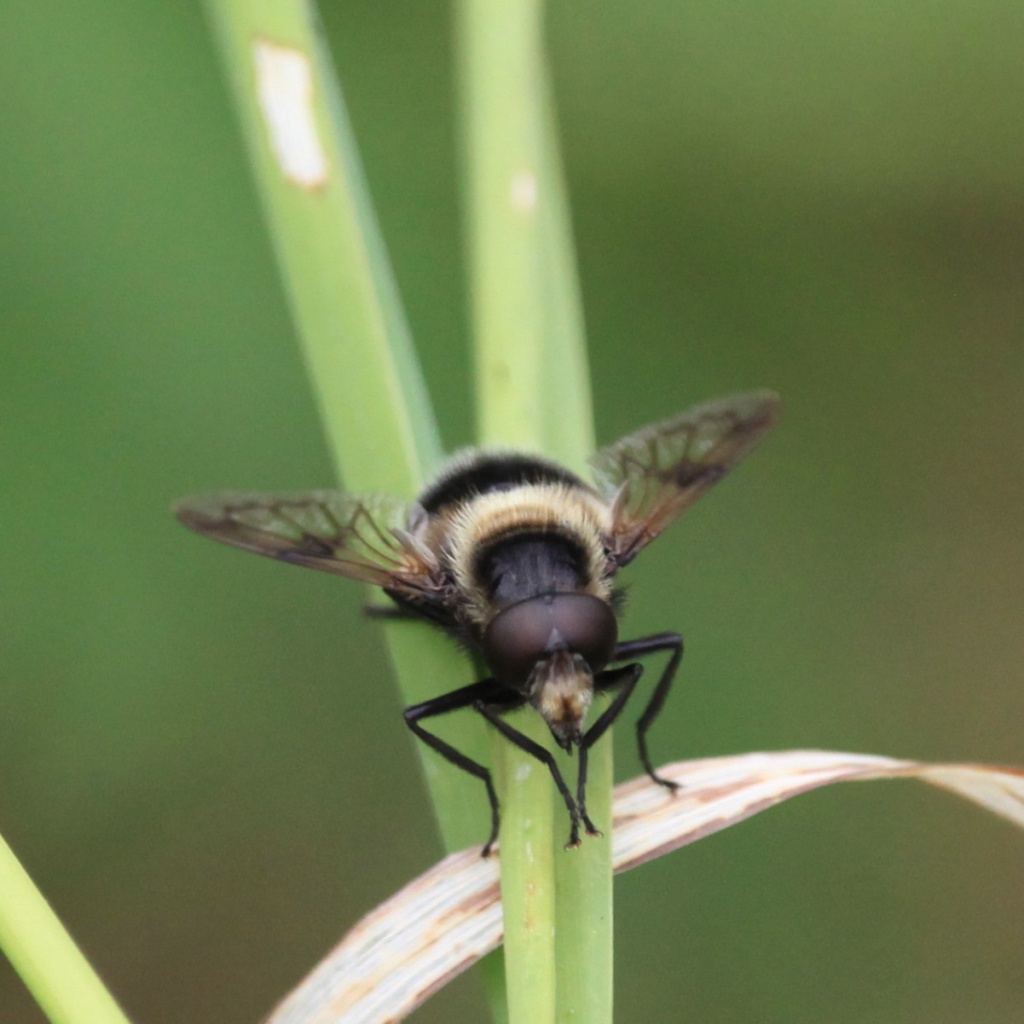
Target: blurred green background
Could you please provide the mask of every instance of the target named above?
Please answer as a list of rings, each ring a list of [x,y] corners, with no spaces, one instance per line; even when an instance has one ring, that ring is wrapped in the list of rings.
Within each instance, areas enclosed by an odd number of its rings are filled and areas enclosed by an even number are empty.
[[[2,364],[0,827],[135,1020],[253,1023],[366,911],[436,859],[440,850],[375,627],[360,619],[360,587],[229,551],[187,534],[167,513],[172,498],[200,490],[330,486],[330,468],[201,4],[8,0],[0,8],[0,327]],[[689,640],[681,684],[652,739],[657,758],[807,746],[932,758],[1024,763],[1024,692],[1021,687],[1024,337],[1024,6],[1010,0],[737,4],[640,0],[631,4],[558,2],[551,5],[551,49],[576,221],[601,443],[704,398],[764,385],[784,394],[786,418],[762,450],[632,568],[628,633],[680,628]],[[1024,839],[982,811],[911,783],[878,783],[814,793],[618,880],[618,1019],[630,1022],[1012,1022],[1024,1014]],[[448,5],[347,1],[323,12],[447,444],[467,444],[472,432]],[[420,1022],[482,1019],[475,983],[463,978],[416,1015]],[[7,966],[0,967],[0,1021],[39,1021],[39,1014]],[[626,730],[619,730],[619,777],[638,771]]]

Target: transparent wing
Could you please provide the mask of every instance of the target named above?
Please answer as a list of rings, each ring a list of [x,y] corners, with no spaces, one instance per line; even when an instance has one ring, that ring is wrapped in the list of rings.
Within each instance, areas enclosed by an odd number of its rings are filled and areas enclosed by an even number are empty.
[[[192,530],[226,544],[299,565],[333,573],[397,591],[417,599],[440,601],[439,566],[430,553],[414,543],[405,530],[409,506],[386,496],[349,496],[332,490],[278,494],[251,494],[227,493],[187,498],[175,504],[174,511],[179,520]]]
[[[613,519],[610,556],[619,566],[624,565],[727,473],[757,443],[776,420],[779,409],[779,397],[768,390],[735,395],[703,403],[678,416],[644,428],[597,452],[590,461],[599,490],[612,503]]]

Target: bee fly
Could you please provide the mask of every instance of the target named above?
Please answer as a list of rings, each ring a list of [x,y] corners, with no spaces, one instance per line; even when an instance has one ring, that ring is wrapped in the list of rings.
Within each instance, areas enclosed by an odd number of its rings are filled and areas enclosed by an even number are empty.
[[[581,829],[598,834],[585,806],[588,752],[621,713],[644,669],[635,659],[666,651],[670,657],[637,723],[640,762],[653,780],[672,790],[677,785],[657,774],[648,755],[646,733],[665,702],[684,650],[681,635],[672,631],[624,642],[617,639],[622,593],[613,585],[616,574],[753,448],[777,417],[778,396],[763,390],[704,403],[674,418],[643,428],[592,456],[595,488],[554,462],[531,455],[502,451],[471,451],[458,455],[411,506],[390,497],[354,497],[330,491],[272,495],[226,494],[186,499],[176,506],[177,517],[189,528],[235,547],[380,586],[395,604],[391,614],[429,619],[482,658],[490,677],[404,710],[405,721],[412,732],[449,762],[483,781],[492,811],[491,831],[483,852],[486,857],[499,832],[499,803],[489,770],[423,727],[424,720],[464,708],[475,710],[512,743],[547,766],[572,821],[568,845],[578,845]],[[502,715],[528,704],[538,711],[563,751],[579,750],[578,781],[573,795],[551,752],[508,724]],[[615,695],[588,728],[584,724],[595,693]]]

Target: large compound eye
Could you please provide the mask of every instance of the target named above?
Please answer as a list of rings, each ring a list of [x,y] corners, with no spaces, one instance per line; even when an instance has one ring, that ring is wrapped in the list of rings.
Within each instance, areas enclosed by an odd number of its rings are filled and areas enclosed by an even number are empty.
[[[607,602],[586,594],[555,594],[551,600],[551,608],[555,629],[568,649],[584,658],[593,673],[601,671],[612,657],[617,640],[617,624],[613,611]]]
[[[612,656],[617,639],[617,626],[614,614],[607,603],[591,595],[562,593],[538,596],[512,605],[498,613],[486,630],[483,639],[483,652],[488,665],[498,680],[512,686],[523,687],[538,663],[555,650],[567,649],[582,656],[594,673],[603,669]]]

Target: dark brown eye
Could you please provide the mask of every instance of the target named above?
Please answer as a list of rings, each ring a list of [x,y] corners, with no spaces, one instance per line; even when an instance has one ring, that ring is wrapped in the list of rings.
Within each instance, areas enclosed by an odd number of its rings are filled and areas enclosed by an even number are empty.
[[[531,598],[505,608],[492,620],[483,637],[483,652],[488,665],[497,680],[522,689],[536,665],[554,650],[567,649],[582,656],[594,673],[603,669],[612,656],[617,639],[617,624],[610,606],[599,598],[579,593],[557,593]]]

